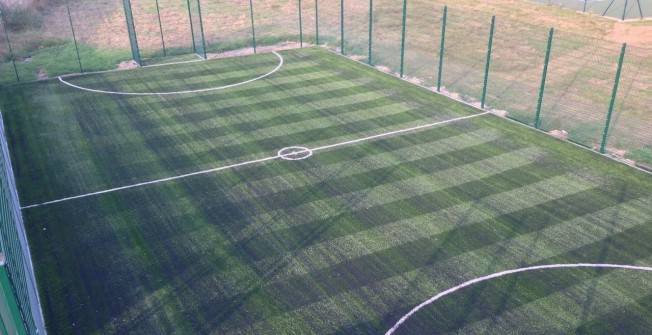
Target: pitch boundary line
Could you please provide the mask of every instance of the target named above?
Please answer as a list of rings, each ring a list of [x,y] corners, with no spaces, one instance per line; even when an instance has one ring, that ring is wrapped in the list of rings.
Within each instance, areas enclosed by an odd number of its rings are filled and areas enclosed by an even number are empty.
[[[152,96],[181,94],[198,93],[220,90],[234,87],[250,83],[264,78],[271,75],[279,70],[284,65],[284,60],[282,56],[275,51],[271,52],[279,58],[279,63],[272,71],[257,77],[241,82],[224,86],[214,87],[202,89],[170,92],[129,92],[109,91],[93,89],[80,86],[71,83],[64,80],[62,76],[58,77],[59,81],[64,84],[74,88],[89,92],[98,93],[117,95],[142,96]]]
[[[648,271],[652,272],[652,267],[631,265],[609,264],[581,263],[576,263],[572,264],[552,264],[526,267],[508,270],[495,273],[467,281],[461,284],[443,291],[418,305],[411,310],[397,321],[394,326],[389,329],[384,335],[390,335],[394,333],[398,327],[414,314],[426,306],[445,296],[468,286],[481,282],[511,274],[530,271],[538,270],[562,268],[614,268],[634,270]]]
[[[451,119],[403,129],[382,133],[358,139],[341,142],[333,144],[310,149],[311,148],[294,146],[279,150],[276,155],[254,160],[247,161],[200,171],[149,181],[93,192],[30,205],[21,207],[21,209],[29,209],[59,203],[76,199],[84,198],[128,189],[171,181],[198,175],[206,174],[243,166],[264,162],[280,158],[286,160],[298,160],[307,158],[317,151],[358,143],[383,137],[406,133],[445,124],[477,117],[491,113],[487,111],[480,113]],[[305,157],[298,159],[292,157],[303,153],[308,153]],[[298,150],[285,153],[282,151],[295,147]]]
[[[195,59],[193,60],[181,61],[165,63],[155,64],[140,66],[142,68],[148,68],[161,67],[171,65],[178,65],[185,64],[196,63],[204,61],[204,59]],[[109,72],[113,71],[115,70],[111,70]]]

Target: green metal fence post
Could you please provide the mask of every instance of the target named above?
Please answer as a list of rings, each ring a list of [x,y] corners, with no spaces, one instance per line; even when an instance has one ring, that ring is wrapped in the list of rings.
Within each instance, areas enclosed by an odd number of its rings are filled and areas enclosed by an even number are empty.
[[[196,0],[197,2],[198,10],[199,22],[202,46],[202,55],[199,56],[201,56],[205,59],[207,59],[206,50],[205,38],[204,37],[203,24],[201,10],[200,0]]]
[[[624,21],[626,14],[628,2],[629,1],[625,0],[625,2],[623,10],[622,19],[620,20]]]
[[[299,31],[300,43],[300,47],[303,47],[303,42],[302,25],[302,21],[301,4],[301,0],[298,0],[298,4],[299,20]]]
[[[160,14],[159,5],[158,0],[155,0],[156,9],[157,13],[158,20],[160,32],[162,45],[163,51],[163,55],[166,56],[166,51],[164,39],[163,35],[162,24]]]
[[[1,9],[0,10],[0,21],[6,39],[9,52],[12,62],[13,67],[15,72],[16,80],[18,82],[20,82],[20,78],[17,69],[15,62],[15,57],[13,53],[7,30],[5,24],[4,15]]]
[[[446,4],[443,8],[442,24],[442,28],[440,44],[439,61],[438,75],[437,82],[437,92],[440,92],[442,75],[443,63],[444,54],[445,38],[446,27],[447,11],[447,7]]]
[[[252,0],[249,0],[250,6],[250,17],[251,21],[252,37],[252,42],[253,46],[254,54],[256,54],[256,40],[254,20],[253,9],[253,5]]]
[[[341,40],[340,47],[342,56],[344,53],[344,0],[341,0],[340,3],[341,7],[340,5],[341,10],[340,10],[341,32],[340,36]]]
[[[542,106],[542,101],[544,93],[548,66],[554,32],[554,28],[550,28],[549,33],[546,50],[543,69],[542,73],[542,77],[539,91],[537,104],[534,122],[534,128],[539,129],[540,114]]]
[[[605,16],[607,11],[608,11],[614,2],[615,1],[611,1],[605,10],[602,14],[602,16]]]
[[[69,0],[66,3],[67,12],[71,29],[74,44],[79,65],[80,71],[83,75],[83,69],[82,65],[79,51],[74,28],[73,22],[71,16],[69,5]]]
[[[371,65],[372,63],[372,37],[373,17],[373,0],[369,0],[369,29],[368,36],[369,34],[368,41],[368,64]]]
[[[400,55],[400,78],[403,78],[404,68],[404,59],[406,27],[406,16],[407,0],[403,0],[402,21],[401,47],[400,50],[401,54]]]
[[[488,79],[490,63],[492,44],[495,20],[495,16],[492,16],[488,42],[486,61],[485,68],[485,72],[482,91],[481,104],[481,109],[484,109]]]
[[[315,0],[315,23],[316,41],[316,45],[319,45],[319,24],[318,5],[318,0]]]
[[[194,29],[192,19],[191,11],[190,6],[190,0],[187,0],[187,6],[189,18],[190,28],[192,43],[192,52],[195,53],[197,52],[196,45],[195,46]]]
[[[139,66],[142,65],[140,55],[135,27],[133,17],[130,0],[123,0],[123,6],[125,13],[127,28],[128,33],[130,41],[130,45],[132,53],[132,58]]]
[[[617,94],[620,76],[624,59],[626,48],[626,43],[623,43],[620,54],[613,88],[609,106],[606,118],[605,126],[603,132],[602,139],[600,147],[600,153],[604,154],[605,147],[612,114]]]

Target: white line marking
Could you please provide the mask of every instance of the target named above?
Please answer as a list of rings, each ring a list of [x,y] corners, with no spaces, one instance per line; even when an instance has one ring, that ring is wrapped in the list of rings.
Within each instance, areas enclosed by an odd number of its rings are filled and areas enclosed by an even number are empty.
[[[132,188],[148,185],[194,176],[198,175],[205,174],[242,166],[263,162],[279,158],[278,155],[264,158],[245,162],[243,162],[234,164],[196,172],[150,181],[109,189],[101,191],[84,194],[41,203],[22,207],[21,209],[27,209],[47,205],[66,201],[76,199],[88,197]]]
[[[468,119],[488,114],[490,112],[484,112],[477,114],[436,122],[414,127],[387,132],[358,139],[320,147],[313,149],[302,147],[289,147],[279,150],[275,156],[271,156],[264,158],[253,160],[215,168],[186,174],[149,181],[134,184],[80,195],[63,198],[56,200],[39,203],[21,207],[21,209],[26,209],[38,207],[86,197],[109,193],[132,188],[175,180],[192,176],[210,173],[237,167],[259,163],[280,158],[288,160],[293,160],[287,157],[294,154],[294,156],[308,151],[309,154],[301,159],[310,157],[314,151],[327,149],[352,144],[388,136],[419,130],[456,121]],[[282,152],[288,149],[293,149],[297,150],[289,153]]]
[[[166,66],[170,65],[174,65],[187,64],[201,62],[204,60],[202,59],[197,59],[193,60],[181,61],[174,62],[164,63],[141,66],[143,68],[149,68]]]
[[[394,333],[398,327],[406,321],[410,317],[424,307],[447,295],[466,287],[480,282],[515,273],[545,269],[564,268],[580,268],[584,267],[599,268],[617,268],[634,270],[651,271],[652,273],[652,267],[628,265],[608,264],[578,263],[574,264],[554,264],[534,266],[509,270],[504,271],[478,278],[470,280],[459,285],[446,290],[434,296],[420,304],[406,314],[391,328],[384,335],[390,335]]]
[[[277,156],[280,158],[293,161],[298,160],[302,160],[308,158],[313,155],[313,150],[305,147],[297,146],[293,146],[291,147],[287,147],[282,149],[277,152]],[[304,153],[307,155],[299,155]]]
[[[443,121],[436,122],[414,127],[398,130],[380,134],[370,136],[359,139],[348,141],[338,143],[315,148],[312,149],[312,151],[316,151],[352,144],[357,143],[374,139],[382,137],[389,136],[422,129],[457,121],[476,117],[491,113],[488,111],[480,113],[471,115],[470,116],[460,117]]]
[[[71,87],[90,92],[107,94],[120,95],[142,96],[161,95],[186,94],[191,93],[197,93],[213,91],[225,89],[247,84],[264,78],[271,75],[279,70],[284,65],[284,60],[282,56],[274,51],[272,53],[278,57],[280,61],[276,68],[269,72],[258,77],[234,84],[229,85],[196,90],[192,90],[169,92],[126,92],[108,91],[86,88],[67,82],[61,77],[59,77],[59,81]]]

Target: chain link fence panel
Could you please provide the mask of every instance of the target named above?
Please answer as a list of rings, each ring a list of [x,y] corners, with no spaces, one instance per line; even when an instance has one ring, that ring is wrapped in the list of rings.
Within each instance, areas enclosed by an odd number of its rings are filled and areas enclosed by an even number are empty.
[[[412,3],[408,1],[408,5],[406,9],[406,32],[404,66],[404,77],[408,80],[420,85],[427,87],[435,87],[437,82],[442,23],[442,17],[443,7],[426,2],[416,2]]]
[[[605,151],[617,157],[631,160],[642,167],[652,170],[652,113],[650,112],[652,104],[652,62],[652,50],[628,46],[626,51],[619,88],[616,99],[616,104],[612,118],[606,143]]]
[[[495,28],[486,100],[487,107],[498,110],[513,119],[529,125],[533,125],[539,93],[549,31],[541,27],[522,24],[515,25],[511,22],[497,18]]]
[[[341,0],[316,0],[318,19],[318,44],[324,46],[333,51],[341,52],[340,48],[341,46]]]
[[[615,77],[620,49],[617,44],[596,40],[582,36],[564,32],[556,32],[551,51],[546,87],[541,114],[541,129],[552,132],[556,135],[589,148],[599,148]]]
[[[298,0],[258,1],[253,0],[253,9],[254,25],[256,33],[256,38],[257,46],[263,47],[268,46],[262,50],[278,50],[286,48],[294,48],[299,47],[299,21]]]
[[[481,14],[466,12],[456,9],[449,9],[446,30],[446,38],[444,48],[444,61],[442,71],[442,86],[441,91],[457,99],[474,104],[479,102],[482,90],[490,24],[490,16]]]
[[[371,64],[382,71],[395,74],[399,72],[400,68],[400,52],[402,24],[402,1],[390,0],[374,0],[373,5],[372,32],[372,37],[371,41],[372,51]]]
[[[589,13],[621,20],[636,20],[652,18],[652,3],[648,0],[530,0],[538,3],[548,5],[554,5],[566,8],[570,8],[576,11],[584,13]]]

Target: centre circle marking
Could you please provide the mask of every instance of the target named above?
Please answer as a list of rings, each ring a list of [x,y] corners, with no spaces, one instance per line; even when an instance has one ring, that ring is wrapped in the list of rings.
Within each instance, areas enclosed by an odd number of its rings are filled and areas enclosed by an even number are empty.
[[[286,147],[279,150],[277,154],[278,157],[287,160],[295,161],[296,160],[302,160],[307,158],[313,155],[313,150],[305,147],[297,146],[293,146],[289,147]]]

